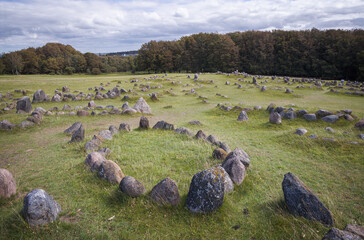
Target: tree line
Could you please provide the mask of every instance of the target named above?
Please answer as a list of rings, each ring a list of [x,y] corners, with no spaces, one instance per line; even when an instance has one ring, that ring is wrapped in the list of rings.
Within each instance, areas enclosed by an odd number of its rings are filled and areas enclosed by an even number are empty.
[[[364,80],[364,30],[359,29],[353,30],[326,30],[322,31],[315,29],[302,31],[256,31],[236,32],[224,34],[210,33],[201,33],[183,37],[175,41],[151,41],[142,45],[137,56],[130,56],[126,57],[115,55],[109,55],[101,56],[91,53],[82,54],[71,46],[57,43],[49,43],[39,48],[30,48],[5,54],[0,59],[0,73],[20,74],[33,74],[37,73],[56,74],[62,74],[83,73],[96,74],[113,72],[138,71],[146,71],[150,73],[167,72],[231,72],[237,70],[259,75],[273,75],[307,77],[314,77],[326,79],[339,79]]]

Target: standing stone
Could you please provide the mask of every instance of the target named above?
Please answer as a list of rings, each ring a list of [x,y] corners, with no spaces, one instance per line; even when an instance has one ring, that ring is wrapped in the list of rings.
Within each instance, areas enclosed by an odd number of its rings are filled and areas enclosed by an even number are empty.
[[[197,80],[198,79],[198,75],[199,74],[195,73],[194,78],[194,80]]]
[[[82,124],[82,122],[75,122],[75,123],[64,131],[65,134],[72,134],[77,130],[79,129]]]
[[[337,229],[338,228],[331,228],[325,235],[322,239],[323,240],[362,240],[362,238],[350,232]]]
[[[223,167],[219,166],[217,168],[221,170],[222,172],[223,170],[225,180],[224,183],[224,194],[227,194],[233,191],[234,189],[234,184],[230,178],[228,173],[227,173]]]
[[[227,143],[219,141],[218,140],[216,145],[224,150],[228,153],[231,151],[230,148]]]
[[[99,169],[100,165],[106,160],[105,156],[102,153],[98,152],[93,152],[89,154],[88,154],[85,160],[85,164],[89,167],[91,171],[95,171]]]
[[[130,132],[131,130],[129,124],[125,123],[121,123],[119,126],[119,131],[126,131]]]
[[[174,130],[174,125],[166,122],[164,121],[158,121],[153,127],[153,129],[171,130]]]
[[[28,223],[31,227],[35,227],[39,225],[44,225],[54,221],[57,219],[58,215],[61,211],[60,205],[46,192],[42,189],[34,189],[25,196],[23,206],[23,210],[22,210],[24,218]]]
[[[12,174],[6,169],[4,169],[0,168],[0,197],[4,197],[6,198],[11,196],[15,194],[16,192],[16,183],[14,178]]]
[[[148,118],[147,118],[143,116],[140,118],[139,127],[141,129],[149,129],[149,122]]]
[[[99,149],[102,143],[103,139],[102,137],[94,135],[92,139],[89,142],[85,143],[84,148],[88,151],[94,151]]]
[[[267,107],[266,111],[270,112],[269,113],[273,112],[276,106],[274,103],[272,103]]]
[[[248,121],[249,119],[247,113],[245,111],[241,111],[237,119],[237,121]]]
[[[79,128],[73,133],[71,140],[71,142],[79,142],[84,140],[85,134],[85,130],[82,124],[81,124]]]
[[[0,129],[9,130],[10,130],[16,126],[16,125],[7,120],[2,120],[0,123]]]
[[[151,109],[147,103],[143,98],[142,96],[137,102],[133,108],[134,109],[138,112],[147,114],[151,114]]]
[[[17,101],[17,105],[16,107],[17,111],[25,111],[23,112],[30,113],[32,111],[32,107],[30,99],[28,96],[24,96],[26,97],[23,97]]]
[[[275,112],[271,113],[269,118],[269,122],[273,124],[281,124],[281,116],[278,112]]]
[[[215,145],[217,145],[217,141],[218,142],[214,135],[209,135],[206,139],[206,140]]]
[[[266,91],[267,89],[267,87],[266,86],[262,86],[261,91],[262,92]]]
[[[250,158],[249,156],[243,149],[239,148],[235,148],[234,151],[230,152],[226,157],[225,160],[233,158],[236,158],[246,167],[244,168],[248,168],[250,165]]]
[[[170,178],[169,177],[164,179],[155,186],[153,188],[151,191],[150,196],[153,200],[160,204],[164,205],[169,204],[173,206],[177,205],[180,201],[181,200],[176,182]]]
[[[110,160],[106,160],[101,163],[98,169],[98,175],[99,177],[108,181],[113,184],[119,184],[124,177],[124,175],[122,171],[118,165],[114,162]]]
[[[285,174],[284,179],[282,183],[282,187],[284,194],[284,198],[286,203],[289,210],[293,215],[300,216],[310,220],[315,220],[331,226],[334,222],[330,211],[326,207],[312,191],[297,177],[293,174],[289,172],[290,173]]]
[[[68,111],[72,110],[72,107],[69,105],[67,104],[66,103],[62,109],[64,111]]]
[[[36,91],[33,96],[33,100],[32,103],[36,103],[46,101],[46,95],[44,91],[40,89]]]
[[[176,129],[175,132],[181,134],[189,135],[192,136],[193,134],[194,133],[190,130],[184,127],[180,127]]]
[[[225,179],[224,172],[221,168],[214,167],[200,172],[194,175],[192,179],[186,201],[186,205],[189,210],[196,213],[206,213],[211,212],[217,209],[222,206],[224,197],[224,183]]]
[[[134,178],[130,176],[125,176],[120,183],[119,188],[122,192],[133,198],[137,197],[141,195],[145,194],[146,190],[143,184]]]
[[[231,179],[235,184],[240,185],[243,181],[245,177],[245,173],[246,171],[245,167],[239,159],[235,158],[227,158],[222,164],[222,166],[226,171],[229,175]]]
[[[287,119],[295,119],[296,117],[296,113],[292,111],[288,111],[284,114],[284,118]]]
[[[57,94],[56,94],[52,97],[51,101],[54,102],[61,102],[61,96]]]
[[[196,133],[195,138],[197,139],[201,139],[205,140],[206,138],[206,137],[205,133],[201,130],[200,130]]]
[[[224,149],[220,148],[217,148],[213,151],[212,156],[212,157],[216,159],[224,161],[223,160],[226,158],[227,154],[227,153]]]

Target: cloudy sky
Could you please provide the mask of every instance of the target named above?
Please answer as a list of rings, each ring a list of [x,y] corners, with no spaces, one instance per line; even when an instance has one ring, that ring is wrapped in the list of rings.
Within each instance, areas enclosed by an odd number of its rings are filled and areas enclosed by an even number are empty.
[[[173,0],[136,1],[132,0],[7,0],[0,0],[0,52],[7,52],[25,48],[41,46],[48,42],[57,42],[71,45],[82,52],[104,53],[131,50],[138,50],[142,44],[151,40],[176,40],[185,35],[202,32],[226,33],[235,31],[280,29],[287,30],[296,30],[316,28],[321,29],[343,29],[364,28],[364,0],[216,0],[189,0],[185,1]]]

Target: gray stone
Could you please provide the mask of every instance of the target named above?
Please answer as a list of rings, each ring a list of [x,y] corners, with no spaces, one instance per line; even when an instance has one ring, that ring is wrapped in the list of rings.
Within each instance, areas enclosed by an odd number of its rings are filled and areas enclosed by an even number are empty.
[[[88,107],[93,108],[97,107],[96,106],[95,102],[94,101],[90,101],[89,103],[88,101]]]
[[[110,160],[104,160],[100,165],[98,169],[98,175],[99,177],[108,181],[113,184],[119,184],[124,177],[124,175],[122,171],[118,165],[114,162]]]
[[[78,111],[77,112],[77,116],[88,116],[90,113],[88,111],[84,110],[80,110]]]
[[[247,113],[245,111],[241,111],[237,119],[237,121],[248,121],[249,119]]]
[[[350,121],[354,121],[354,119],[351,115],[347,114],[344,115],[345,120]]]
[[[200,121],[194,120],[196,121],[190,121],[189,124],[194,125],[202,125]]]
[[[158,121],[153,127],[153,129],[171,130],[174,130],[175,129],[174,125],[164,121]]]
[[[14,128],[16,125],[7,120],[2,120],[0,123],[0,129],[6,130],[10,130]]]
[[[325,235],[322,239],[323,240],[361,240],[362,238],[350,232],[337,229],[338,228],[331,228]]]
[[[276,106],[274,103],[272,103],[267,107],[266,111],[270,112],[269,113],[273,112]]]
[[[126,131],[130,132],[131,130],[129,124],[125,123],[121,123],[119,126],[119,131]]]
[[[297,116],[295,112],[291,111],[287,111],[284,115],[284,118],[287,119],[295,119]]]
[[[334,129],[330,127],[326,127],[325,130],[333,133],[336,131]]]
[[[281,116],[278,112],[275,112],[271,113],[269,118],[269,122],[273,124],[281,124]]]
[[[285,201],[289,210],[293,215],[300,216],[310,220],[315,220],[321,222],[326,225],[332,226],[334,223],[331,213],[326,207],[312,191],[297,177],[293,174],[289,172],[290,173],[285,174],[284,179],[282,183],[282,187]]]
[[[361,121],[356,122],[355,127],[358,128],[360,129],[358,130],[363,130],[364,128],[364,118],[360,120]]]
[[[186,205],[189,210],[196,213],[207,213],[216,210],[222,206],[224,198],[225,188],[225,172],[220,168],[217,167],[213,168],[207,169],[196,174],[194,176],[192,179],[186,201]]]
[[[22,210],[24,218],[28,223],[31,227],[35,227],[39,225],[44,225],[54,221],[57,219],[58,215],[61,211],[61,207],[49,194],[42,189],[34,189],[25,196],[23,206],[23,210]]]
[[[234,184],[229,175],[225,170],[223,167],[220,166],[216,167],[220,170],[224,172],[224,179],[225,177],[224,186],[224,194],[227,194],[233,191],[234,189]]]
[[[363,140],[364,140],[364,134],[359,134],[358,137]]]
[[[0,168],[0,197],[2,197],[6,198],[10,197],[16,193],[16,183],[14,178],[12,174],[6,169]]]
[[[235,148],[234,151],[231,152],[227,155],[225,160],[228,159],[233,158],[237,158],[247,169],[250,165],[250,163],[251,161],[249,156],[243,149],[239,148]]]
[[[308,111],[307,111],[303,109],[298,111],[297,112],[298,117],[299,116],[304,116],[302,115],[308,114]]]
[[[23,111],[27,113],[31,112],[32,111],[32,107],[30,99],[28,96],[24,96],[26,97],[23,97],[17,101],[17,105],[16,107],[17,111]]]
[[[42,113],[42,114],[46,113],[46,110],[44,108],[40,107],[36,107],[34,111],[37,111]]]
[[[98,152],[102,154],[102,155],[106,157],[107,156],[111,154],[111,150],[108,148],[103,148],[97,151]]]
[[[231,151],[227,143],[219,141],[218,140],[216,145],[219,147],[223,149],[228,153]]]
[[[317,135],[312,135],[308,136],[309,138],[313,139],[317,139]]]
[[[337,141],[337,140],[333,138],[329,138],[323,137],[322,140],[324,141],[333,142]]]
[[[119,130],[116,126],[112,125],[109,127],[109,130],[113,136],[114,135],[120,132],[119,131]]]
[[[337,115],[330,115],[326,116],[322,118],[321,119],[321,120],[329,123],[333,123],[337,121],[339,118]]]
[[[308,121],[313,121],[317,120],[317,119],[315,114],[305,114],[304,113],[303,118]]]
[[[129,102],[125,102],[122,106],[122,108],[123,110],[131,108],[130,107],[128,103]]]
[[[246,171],[245,167],[241,161],[238,158],[232,157],[228,158],[226,158],[224,162],[223,161],[222,166],[226,171],[229,175],[234,184],[239,185],[242,183],[245,177],[245,173]]]
[[[134,109],[138,112],[147,114],[151,114],[151,109],[147,103],[143,98],[142,96],[137,102],[133,108]]]
[[[44,91],[40,89],[38,90],[33,94],[33,98],[32,103],[37,103],[41,102],[46,101],[46,95]]]
[[[300,136],[302,136],[306,134],[307,132],[307,130],[302,128],[300,128],[296,130],[295,133],[296,134]]]
[[[102,162],[106,161],[106,159],[104,155],[102,153],[98,152],[93,152],[89,154],[88,154],[85,160],[85,165],[89,167],[91,171],[97,171],[99,168]]]
[[[352,110],[350,109],[345,109],[343,110],[340,111],[346,114],[349,114],[349,116],[352,112]]]
[[[72,107],[69,105],[67,104],[66,103],[62,109],[63,111],[67,111],[72,110]]]
[[[101,131],[97,134],[103,138],[103,139],[108,140],[112,140],[112,135],[113,135],[111,131],[109,130],[103,130]]]
[[[178,128],[175,130],[174,130],[176,133],[188,135],[192,136],[193,134],[194,133],[190,130],[184,127],[180,127]]]
[[[196,133],[195,138],[197,139],[201,139],[205,140],[206,138],[206,137],[205,133],[201,130],[200,130]]]
[[[119,188],[122,192],[133,198],[137,197],[146,193],[146,190],[143,184],[134,178],[130,176],[125,176],[120,183]]]
[[[227,152],[223,149],[221,148],[217,148],[213,151],[212,156],[214,158],[219,160],[223,160],[221,161],[225,160],[226,156],[227,156]]]
[[[75,122],[75,123],[64,131],[65,134],[69,134],[70,135],[74,133],[78,128],[79,130],[79,128],[82,124],[82,122]]]
[[[147,118],[143,116],[140,118],[139,127],[141,129],[149,129],[149,122],[148,118]]]
[[[26,128],[29,127],[34,126],[34,122],[29,121],[25,120],[26,121],[22,121],[18,126],[22,128]]]
[[[73,133],[71,140],[71,142],[79,142],[84,140],[85,134],[85,130],[82,124],[81,124],[79,128]]]
[[[215,145],[217,145],[218,140],[216,139],[214,135],[209,135],[206,139],[206,140]]]
[[[332,113],[326,110],[321,109],[316,112],[317,117],[321,118],[329,115],[332,115]]]
[[[177,185],[175,181],[168,177],[164,179],[155,186],[153,188],[151,191],[150,196],[153,200],[160,204],[165,205],[170,205],[174,206],[178,204],[181,200],[179,192]]]
[[[56,94],[52,97],[51,101],[54,102],[61,102],[61,96],[57,94]]]
[[[364,226],[361,226],[353,224],[350,224],[346,225],[346,226],[344,230],[352,233],[360,237],[362,238],[360,239],[364,239]]]
[[[99,149],[102,143],[103,139],[102,137],[94,135],[94,136],[89,142],[85,143],[85,145],[84,146],[87,151],[91,151],[91,152]]]

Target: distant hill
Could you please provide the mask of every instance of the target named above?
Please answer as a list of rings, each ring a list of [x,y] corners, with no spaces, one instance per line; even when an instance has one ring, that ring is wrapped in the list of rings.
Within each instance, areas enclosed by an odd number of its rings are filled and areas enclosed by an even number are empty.
[[[101,54],[99,55],[114,56],[133,56],[138,54],[138,50],[133,50],[131,51],[127,51],[119,52],[109,53]]]

